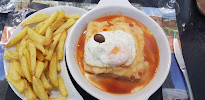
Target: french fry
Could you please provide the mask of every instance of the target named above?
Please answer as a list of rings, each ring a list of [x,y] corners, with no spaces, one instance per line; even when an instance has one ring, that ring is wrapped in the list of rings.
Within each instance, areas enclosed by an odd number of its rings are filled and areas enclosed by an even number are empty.
[[[12,59],[12,57],[5,55],[7,56],[3,56],[3,58],[8,60]]]
[[[23,26],[35,23],[41,22],[49,18],[49,15],[47,14],[37,14],[33,16],[21,24],[21,26]]]
[[[65,11],[63,9],[59,14],[57,18],[55,19],[57,20],[61,19],[65,17]]]
[[[42,53],[41,51],[37,50],[36,51],[36,56],[39,61],[44,61],[45,59],[45,58]]]
[[[44,46],[39,43],[40,42],[35,41],[32,41],[34,45],[36,48],[37,49],[41,51],[43,53],[45,53],[45,48],[43,47]]]
[[[51,44],[53,40],[45,37],[36,32],[30,28],[26,29],[28,30],[28,34],[29,38],[30,38],[34,41],[38,41],[39,43],[43,45],[47,45]]]
[[[58,87],[57,75],[57,71],[56,67],[57,69],[56,64],[57,66],[56,61],[56,54],[54,51],[53,56],[50,62],[49,69],[49,80],[52,86],[57,87]]]
[[[44,64],[44,71],[46,69],[48,65],[48,61],[45,61]]]
[[[62,33],[60,33],[56,35],[53,39],[54,40],[52,44],[50,46],[48,50],[48,53],[45,59],[50,61],[52,57],[54,50],[59,40]]]
[[[34,85],[34,81],[32,81],[32,85],[34,93],[38,96],[36,97],[39,97],[39,91],[38,93],[37,88],[35,84]]]
[[[31,67],[29,68],[31,68],[31,72],[32,76],[35,74],[36,62],[36,49],[33,43],[29,43],[29,49],[30,57],[31,65],[30,63]]]
[[[25,91],[25,95],[28,100],[36,100],[36,96],[34,92],[27,81],[28,80],[24,80],[25,88],[26,86],[24,93]]]
[[[52,86],[47,80],[44,73],[43,72],[40,78],[41,82],[42,80],[43,85],[46,90],[51,90],[52,88]]]
[[[57,60],[57,72],[60,72],[61,71],[61,67],[60,62],[61,61]]]
[[[20,46],[20,44],[17,44],[16,46],[16,50],[18,53]]]
[[[70,18],[70,19],[65,22],[67,23],[65,23],[58,28],[53,34],[53,36],[54,36],[62,32],[70,27],[74,24],[76,20],[74,18]]]
[[[46,21],[46,22],[43,26],[39,31],[40,34],[43,35],[46,33],[46,29],[54,22],[57,17],[59,13],[59,11],[54,11],[51,15]]]
[[[39,33],[39,31],[41,28],[42,26],[43,28],[44,22],[41,22],[37,25],[36,25],[35,29],[32,30],[37,31],[35,32]]]
[[[28,81],[31,82],[32,81],[31,76],[31,75],[28,64],[27,60],[25,55],[22,55],[22,57],[20,61],[21,61],[21,68],[23,73]]]
[[[63,19],[59,19],[57,20],[52,24],[51,24],[50,28],[51,26],[52,31],[54,31],[64,24],[66,21],[66,19],[64,17]]]
[[[49,46],[45,47],[45,53],[44,51],[43,55],[46,56],[48,55],[48,51],[49,47],[47,47]]]
[[[44,73],[46,78],[49,79],[49,65],[46,69],[45,67]],[[46,63],[46,62],[45,61],[45,63]]]
[[[10,64],[8,71],[8,76],[13,80],[17,81],[21,79],[21,77],[18,72],[17,72],[15,67],[17,66],[14,66],[13,62],[13,60]]]
[[[73,15],[65,15],[66,18],[70,19],[71,18],[78,19],[82,16],[80,14],[77,14]]]
[[[28,50],[29,49],[24,48],[23,51],[23,53],[26,57],[28,63],[29,69],[30,72],[31,70],[30,66],[31,68],[31,63],[30,54]]]
[[[57,59],[60,60],[64,59],[63,58],[63,54],[65,41],[67,36],[67,31],[64,31],[61,36],[58,44],[56,48],[57,55]]]
[[[52,38],[53,31],[52,30],[50,26],[49,26],[46,32],[46,33],[45,37],[50,38]]]
[[[38,92],[38,94],[37,94],[41,100],[48,100],[48,95],[44,88],[44,87],[40,79],[39,79],[34,76],[33,76],[32,80],[33,78],[33,83],[35,86],[36,92]]]
[[[23,38],[20,43],[19,50],[18,49],[19,58],[21,58],[23,54],[23,49],[27,48],[26,47],[26,42],[25,38]]]
[[[68,94],[68,92],[65,86],[64,81],[60,76],[58,79],[58,85],[59,83],[58,87],[60,92],[62,96],[67,96]]]
[[[5,76],[8,81],[22,94],[24,91],[24,80],[22,79],[18,80],[20,81],[15,81],[10,78],[11,77],[7,75]]]
[[[37,78],[41,78],[40,77],[44,70],[44,63],[38,60],[37,59],[36,70],[35,75]]]
[[[25,36],[26,36],[27,32],[27,28],[29,27],[25,27],[24,29],[20,31],[17,35],[8,42],[4,47],[5,48],[12,46],[16,44]]]
[[[18,52],[9,50],[4,50],[4,52],[5,54],[13,59],[18,59],[19,57]]]
[[[61,97],[51,98],[48,99],[50,100],[66,100],[66,98],[62,96]]]
[[[21,77],[25,77],[22,71],[21,66],[19,62],[15,60],[10,61],[13,63],[13,67],[14,65],[17,72],[18,72]]]

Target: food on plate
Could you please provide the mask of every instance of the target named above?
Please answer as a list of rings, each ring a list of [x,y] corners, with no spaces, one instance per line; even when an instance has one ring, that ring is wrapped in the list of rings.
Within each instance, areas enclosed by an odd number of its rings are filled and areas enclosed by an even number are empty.
[[[17,81],[11,79],[9,75],[8,75],[6,76],[5,76],[8,81],[21,93],[25,92],[24,91],[24,79],[21,79]]]
[[[73,15],[66,15],[65,17],[69,19],[70,18],[78,19],[82,16],[80,14],[77,14]]]
[[[59,14],[59,11],[54,11],[48,19],[46,20],[44,24],[39,31],[40,34],[43,35],[45,34],[48,27],[54,22],[56,18]]]
[[[159,50],[155,38],[151,32],[148,28],[138,21],[129,17],[121,15],[113,15],[109,16],[105,16],[92,21],[88,23],[87,27],[83,33],[82,33],[78,42],[77,53],[77,58],[78,64],[81,70],[85,77],[91,84],[100,89],[107,92],[117,94],[125,94],[134,92],[139,90],[147,85],[151,81],[154,76],[156,71],[159,64]]]
[[[69,19],[55,31],[53,34],[55,36],[60,33],[61,33],[66,29],[70,28],[75,22],[76,20],[73,18],[71,18]]]
[[[58,87],[57,74],[57,63],[56,59],[57,61],[56,57],[56,53],[54,53],[49,65],[49,79],[52,85],[52,86],[57,87]]]
[[[33,16],[27,20],[22,23],[21,26],[23,26],[31,24],[40,22],[44,21],[49,18],[49,15],[47,14],[37,14]]]
[[[45,14],[38,14],[31,17],[20,25],[25,26],[22,30],[5,45],[5,48],[13,46],[16,46],[16,51],[9,50],[5,50],[4,59],[8,60],[10,63],[8,70],[8,75],[6,75],[7,80],[18,90],[21,94],[24,93],[27,99],[32,100],[38,99],[45,100],[65,100],[68,94],[68,92],[65,86],[63,78],[58,75],[58,73],[61,74],[61,66],[60,61],[63,60],[64,47],[67,34],[67,30],[75,23],[76,19],[74,18],[66,18],[64,10],[60,11],[54,11],[51,15]],[[57,87],[62,96],[50,99],[50,91],[52,91],[53,87]],[[32,27],[26,25],[32,24],[36,22],[36,26]],[[39,18],[39,16],[42,15],[42,18]]]
[[[36,74],[35,73],[36,65],[36,49],[33,43],[29,43],[28,45],[30,56],[30,67],[32,75]],[[28,60],[29,62],[29,59]]]
[[[58,80],[58,85],[59,83],[58,87],[60,92],[63,97],[64,95],[64,97],[68,95],[68,93],[64,83],[64,80],[60,77],[56,80]]]
[[[48,95],[40,79],[35,77],[34,75],[32,79],[34,81],[32,82],[34,86],[36,89],[36,91],[35,91],[38,96],[41,100],[48,100]]]
[[[19,56],[17,51],[5,50],[4,49],[5,54],[9,57],[15,59],[19,59]]]
[[[35,100],[36,98],[36,94],[35,94],[27,80],[24,80],[25,86],[25,95],[27,99],[31,100]]]
[[[6,44],[4,48],[12,46],[16,44],[26,35],[27,31],[27,27],[26,27],[22,30],[21,31],[17,36],[13,38]]]

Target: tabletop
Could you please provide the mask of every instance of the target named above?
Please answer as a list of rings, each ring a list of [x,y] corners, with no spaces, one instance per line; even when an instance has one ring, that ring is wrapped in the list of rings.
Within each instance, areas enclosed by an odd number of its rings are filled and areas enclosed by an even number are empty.
[[[205,66],[204,68],[205,62],[205,56],[203,56],[205,53],[204,42],[205,44],[205,34],[204,36],[205,30],[205,16],[201,15],[196,6],[196,1],[194,0],[177,0],[180,6],[180,12],[177,16],[177,23],[180,35],[180,36],[182,47],[183,54],[187,68],[195,100],[203,100],[205,97],[203,90],[205,89],[205,86],[203,86],[205,83],[205,78],[201,76],[205,76]],[[0,81],[0,98],[4,100],[20,100],[8,85],[7,81],[3,80],[4,81]],[[78,91],[85,100],[95,100],[95,98],[90,95],[81,88],[75,81],[72,77],[70,73],[69,74],[74,85]],[[128,0],[132,3],[138,3],[144,6],[151,7],[157,7],[158,0]],[[160,88],[148,99],[150,100],[162,100],[162,88]],[[0,13],[0,30],[3,30],[4,24],[6,20],[7,16],[7,14]],[[99,3],[99,0],[64,0],[62,1],[75,2]],[[0,62],[3,61],[0,58]],[[4,73],[0,73],[0,75]]]

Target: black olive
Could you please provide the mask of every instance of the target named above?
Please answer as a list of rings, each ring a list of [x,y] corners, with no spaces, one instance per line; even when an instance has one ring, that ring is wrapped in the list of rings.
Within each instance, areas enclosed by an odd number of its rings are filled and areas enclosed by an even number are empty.
[[[99,34],[95,34],[94,36],[94,40],[97,42],[101,43],[105,42],[105,39],[103,35]]]

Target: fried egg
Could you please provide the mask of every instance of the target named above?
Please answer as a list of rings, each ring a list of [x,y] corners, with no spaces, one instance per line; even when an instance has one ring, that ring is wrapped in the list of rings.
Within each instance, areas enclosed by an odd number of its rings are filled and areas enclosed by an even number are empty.
[[[115,31],[105,31],[98,33],[104,36],[105,41],[101,43],[97,42],[94,38],[94,35],[90,37],[86,44],[85,43],[84,52],[84,59],[87,64],[92,66],[103,67],[110,67],[125,66],[129,66],[134,61],[136,54],[135,41],[132,35],[121,30],[117,30]]]

